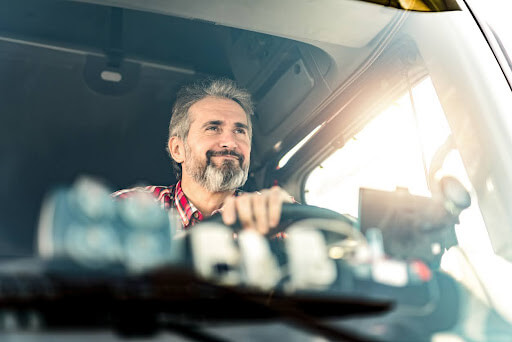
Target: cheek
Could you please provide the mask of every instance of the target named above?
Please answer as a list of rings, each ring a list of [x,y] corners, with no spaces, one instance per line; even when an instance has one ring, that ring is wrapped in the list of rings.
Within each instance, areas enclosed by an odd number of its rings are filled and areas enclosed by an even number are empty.
[[[206,151],[202,151],[204,150],[199,146],[197,144],[191,143],[190,145],[189,143],[188,153],[185,158],[189,161],[201,161],[206,159]]]
[[[245,157],[246,162],[248,162],[250,161],[250,157],[251,147],[250,143],[246,143],[246,144],[240,146],[240,149],[243,154]]]
[[[193,145],[195,150],[200,152],[204,155],[208,150],[212,150],[216,149],[217,145],[217,141],[212,137],[205,137],[203,136],[201,137],[191,141],[190,143]]]
[[[251,144],[251,139],[246,135],[239,135],[236,137],[236,141],[238,145],[241,149],[248,150],[250,150]]]
[[[206,151],[207,151],[210,144],[209,140],[202,137],[195,135],[189,135],[188,140],[188,145],[190,150],[193,154],[197,155],[202,153],[204,155]]]

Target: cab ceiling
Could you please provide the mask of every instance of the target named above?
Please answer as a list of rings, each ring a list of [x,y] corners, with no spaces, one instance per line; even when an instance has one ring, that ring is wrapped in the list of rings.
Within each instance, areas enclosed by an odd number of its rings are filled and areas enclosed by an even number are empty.
[[[71,0],[110,6],[146,11],[192,19],[198,19],[221,25],[269,34],[311,43],[326,43],[358,48],[366,45],[391,21],[395,13],[392,9],[354,0],[211,0]]]

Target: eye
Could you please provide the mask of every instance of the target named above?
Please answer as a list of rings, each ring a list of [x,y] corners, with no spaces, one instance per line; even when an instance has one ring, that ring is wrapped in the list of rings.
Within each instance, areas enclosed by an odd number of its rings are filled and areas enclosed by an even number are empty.
[[[243,128],[236,128],[234,131],[235,133],[240,134],[246,134],[246,130]]]
[[[211,131],[216,132],[220,129],[219,128],[218,126],[208,126],[207,128],[206,126],[206,131]]]

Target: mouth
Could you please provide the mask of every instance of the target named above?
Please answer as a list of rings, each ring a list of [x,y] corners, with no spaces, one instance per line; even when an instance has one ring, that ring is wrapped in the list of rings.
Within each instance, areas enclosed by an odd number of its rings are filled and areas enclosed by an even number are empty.
[[[235,160],[239,160],[240,158],[236,156],[232,155],[215,155],[212,157],[216,158],[217,157],[231,159]]]
[[[234,151],[222,150],[224,151],[209,151],[206,153],[207,157],[207,164],[211,164],[210,163],[211,158],[220,157],[225,158],[225,160],[230,160],[228,159],[234,160],[239,162],[240,166],[242,166],[244,159],[243,155],[239,154],[238,152]]]

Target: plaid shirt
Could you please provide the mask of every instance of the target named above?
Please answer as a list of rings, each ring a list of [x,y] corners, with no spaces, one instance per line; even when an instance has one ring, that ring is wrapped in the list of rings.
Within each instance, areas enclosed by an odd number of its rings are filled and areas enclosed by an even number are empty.
[[[112,194],[113,197],[121,199],[128,198],[137,193],[148,193],[155,197],[156,200],[160,203],[162,208],[167,209],[175,208],[179,214],[184,229],[187,229],[204,219],[203,214],[188,200],[181,187],[181,180],[177,184],[169,186],[155,186],[137,187],[129,189],[120,190]],[[242,192],[239,190],[235,190],[235,196],[237,196]],[[217,209],[213,214],[219,212]]]

